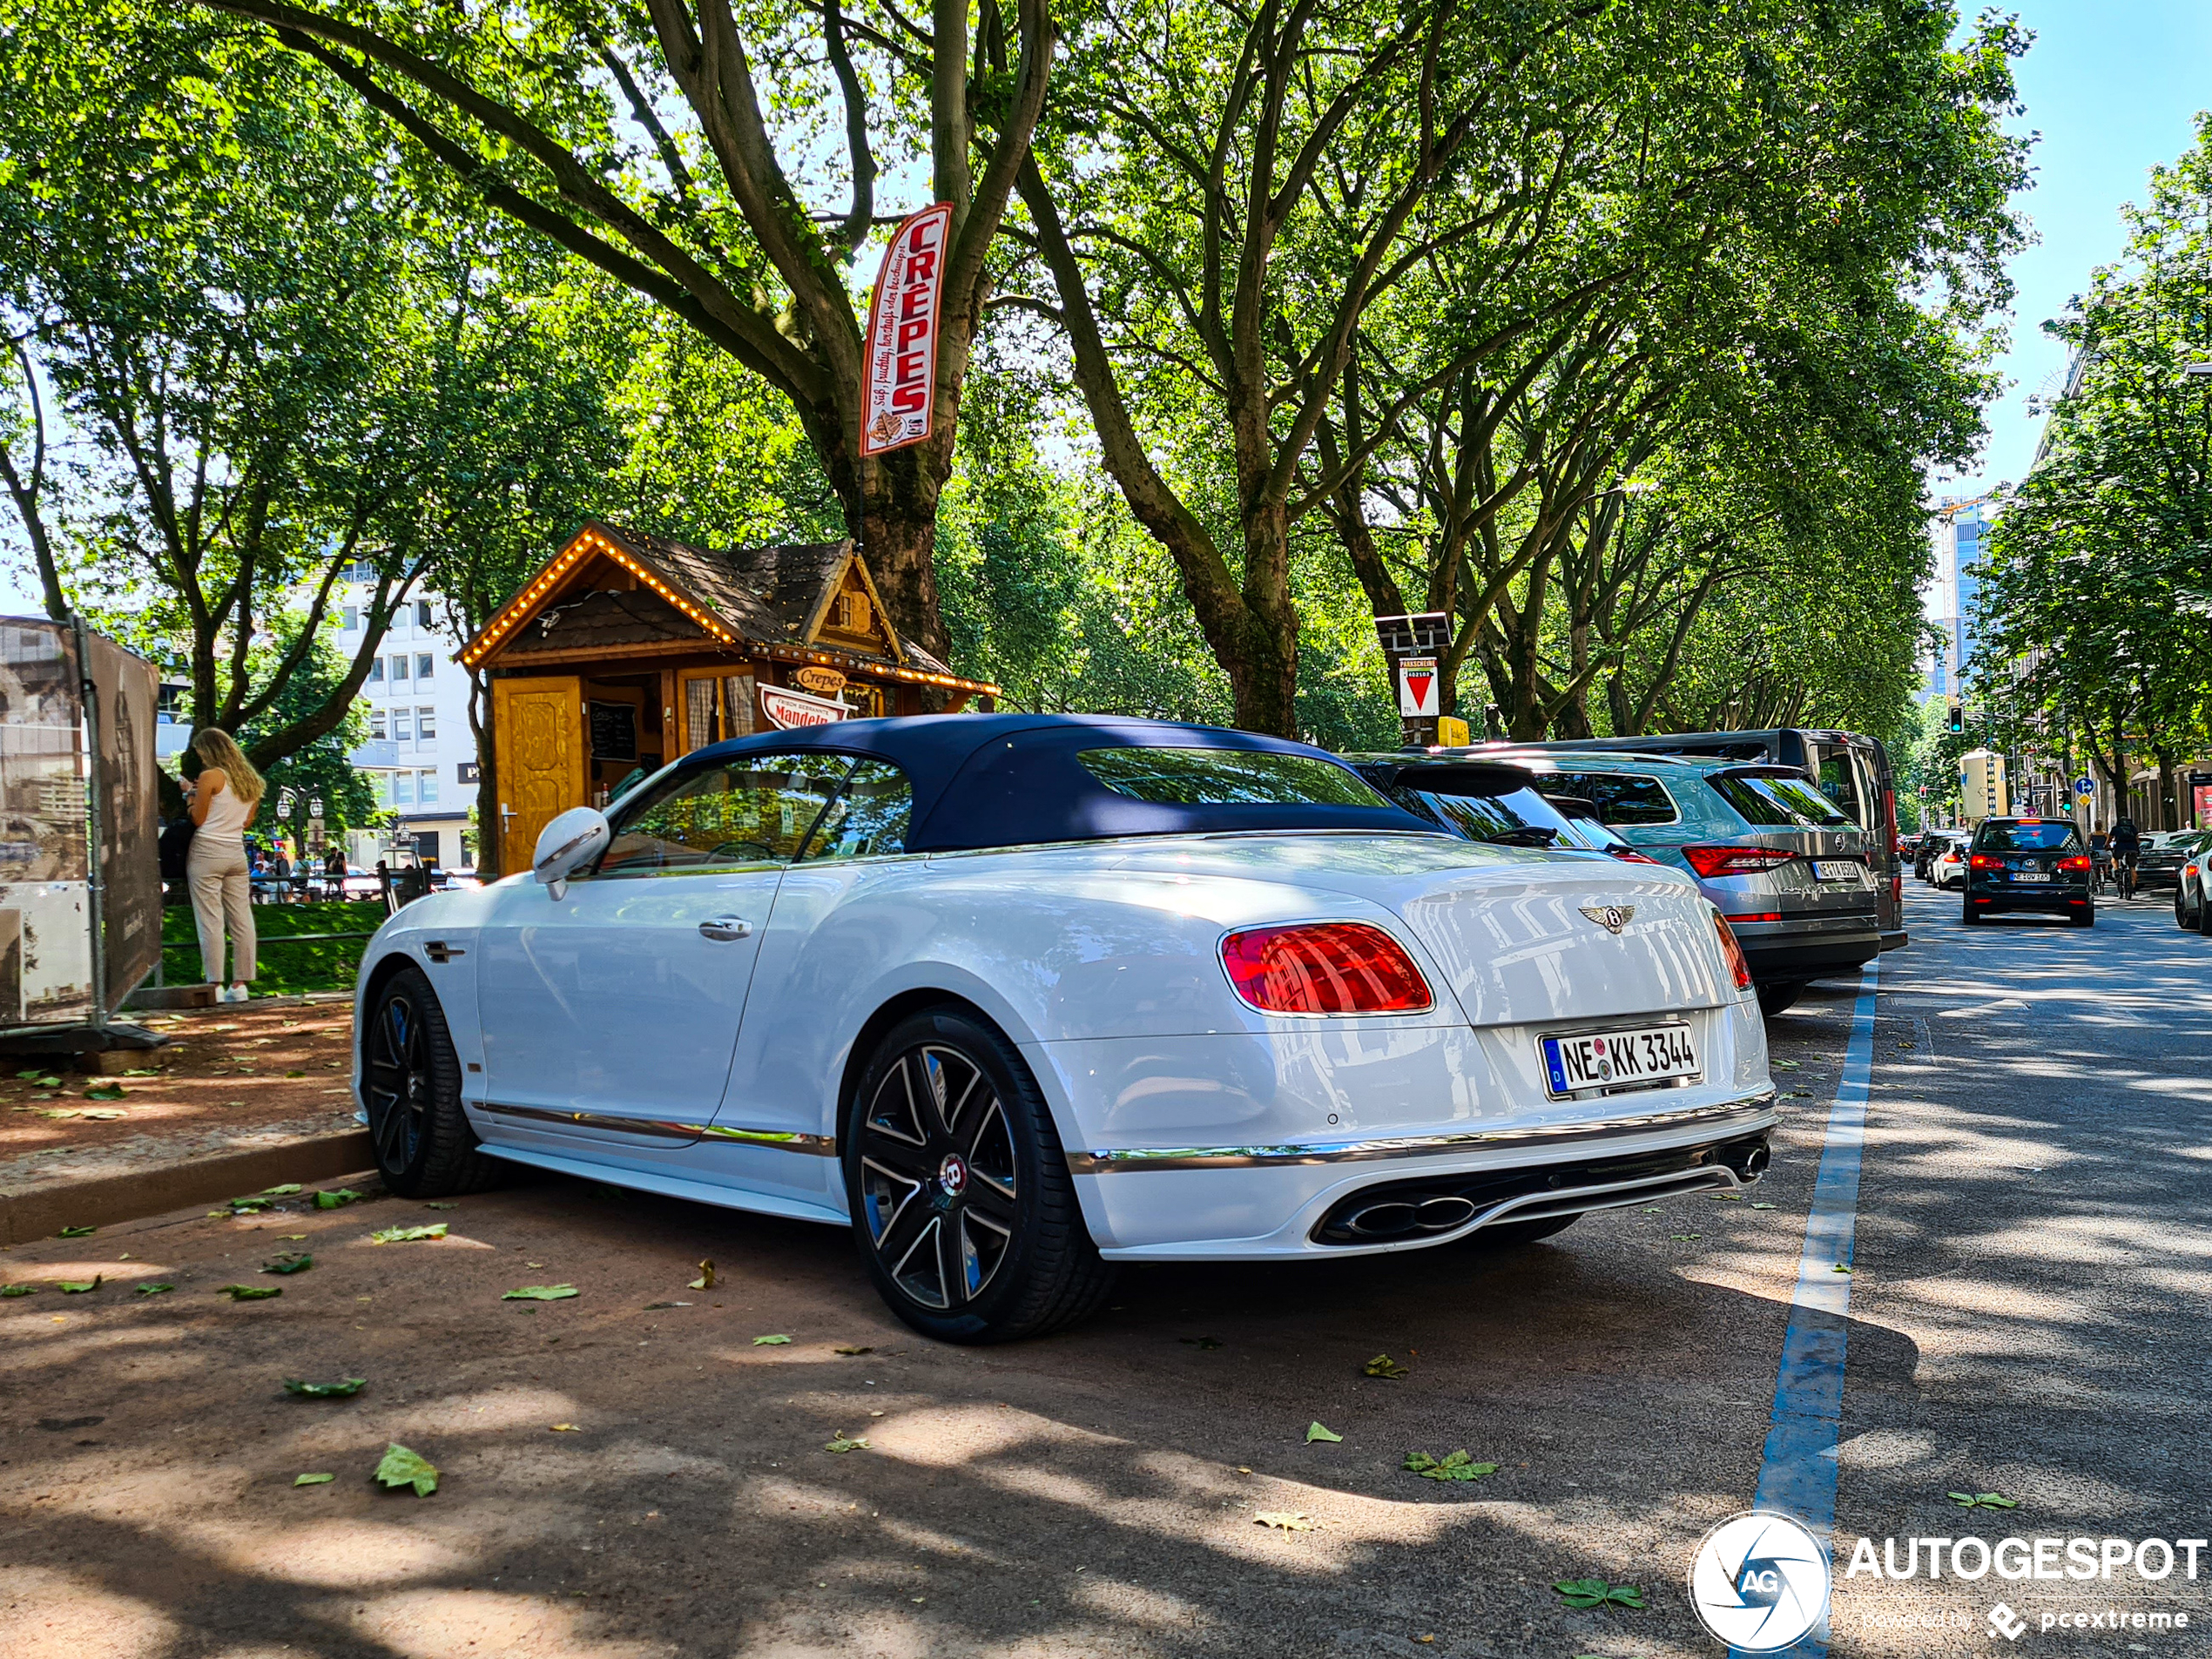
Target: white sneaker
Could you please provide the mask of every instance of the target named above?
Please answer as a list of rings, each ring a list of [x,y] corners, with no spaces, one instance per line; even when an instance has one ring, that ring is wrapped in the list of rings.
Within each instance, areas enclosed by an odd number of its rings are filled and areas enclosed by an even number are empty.
[[[244,1003],[249,1001],[250,993],[247,988],[242,984],[227,987],[221,994],[220,1001],[228,1003]]]

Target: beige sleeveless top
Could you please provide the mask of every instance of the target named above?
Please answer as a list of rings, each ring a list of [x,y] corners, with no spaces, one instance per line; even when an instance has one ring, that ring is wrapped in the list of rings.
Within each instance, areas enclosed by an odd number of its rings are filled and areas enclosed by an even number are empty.
[[[248,808],[235,789],[229,786],[226,780],[226,786],[212,797],[204,820],[198,828],[197,835],[215,841],[239,841],[251,817]]]

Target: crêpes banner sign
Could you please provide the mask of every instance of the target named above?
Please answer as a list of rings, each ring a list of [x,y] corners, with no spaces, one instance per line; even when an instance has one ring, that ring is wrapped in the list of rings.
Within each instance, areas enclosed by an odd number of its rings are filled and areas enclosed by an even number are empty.
[[[887,249],[870,308],[866,394],[862,416],[861,454],[874,455],[924,441],[931,432],[943,265],[952,206],[941,202],[916,212],[901,224]]]

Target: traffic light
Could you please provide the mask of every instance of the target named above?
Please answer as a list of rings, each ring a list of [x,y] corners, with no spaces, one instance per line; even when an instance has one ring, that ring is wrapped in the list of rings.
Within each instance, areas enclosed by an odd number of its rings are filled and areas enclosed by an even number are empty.
[[[1962,734],[1964,728],[1964,715],[1963,704],[1956,699],[1948,703],[1947,716],[1947,731],[1952,734]]]

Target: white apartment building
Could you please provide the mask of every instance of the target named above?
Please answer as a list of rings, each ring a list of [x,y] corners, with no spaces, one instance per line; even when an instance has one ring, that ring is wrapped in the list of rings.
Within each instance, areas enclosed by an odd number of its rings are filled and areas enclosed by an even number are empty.
[[[347,851],[358,868],[410,847],[421,860],[449,868],[474,866],[473,838],[464,840],[476,793],[477,752],[468,718],[469,682],[452,658],[460,642],[442,625],[443,606],[434,595],[411,599],[397,611],[361,693],[370,735],[349,757],[356,768],[371,778],[380,805],[395,814],[395,826],[386,833],[354,831]],[[340,624],[339,648],[349,655],[359,648],[361,619],[374,590],[373,572],[347,570],[334,601]]]

